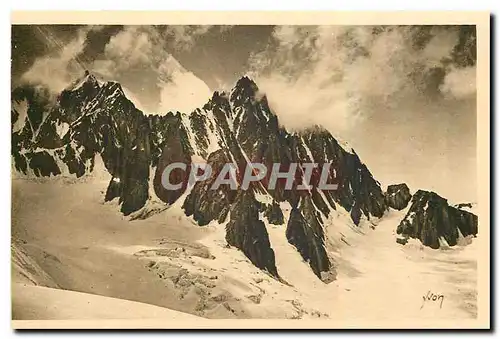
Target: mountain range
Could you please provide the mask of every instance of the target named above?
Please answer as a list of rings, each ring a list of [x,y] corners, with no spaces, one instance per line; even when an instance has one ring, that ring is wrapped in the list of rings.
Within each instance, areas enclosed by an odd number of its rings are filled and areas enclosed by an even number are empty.
[[[341,211],[348,213],[355,225],[382,218],[391,209],[408,211],[399,224],[393,226],[403,245],[409,237],[419,239],[423,245],[438,249],[443,245],[454,246],[460,237],[475,236],[478,232],[478,217],[466,210],[466,205],[450,206],[447,200],[434,192],[419,190],[412,195],[406,183],[390,184],[385,192],[354,150],[319,125],[298,131],[289,131],[280,124],[265,95],[250,77],[241,77],[229,92],[215,92],[204,106],[188,113],[170,112],[164,115],[148,115],[137,108],[117,82],[100,80],[86,70],[84,75],[56,96],[40,86],[25,85],[12,90],[12,160],[14,174],[39,177],[64,176],[82,177],[93,172],[97,157],[101,157],[107,171],[112,177],[102,199],[106,201],[118,201],[121,212],[131,220],[147,218],[168,209],[173,203],[181,203],[183,211],[201,227],[215,223],[225,228],[227,245],[237,247],[257,267],[282,281],[265,224],[282,225],[287,239],[318,278],[325,283],[335,280],[335,263],[327,249],[324,221]],[[282,184],[271,190],[256,181],[248,190],[232,190],[223,185],[216,190],[209,189],[218,171],[225,163],[233,163],[240,172],[250,162],[264,163],[268,168],[275,162],[285,167],[292,163],[331,163],[330,179],[338,179],[338,190],[324,191],[313,188],[307,191],[297,190],[296,185],[287,191]],[[207,180],[198,182],[191,188],[184,186],[174,191],[165,189],[161,183],[162,172],[166,165],[176,162],[189,164],[194,160],[201,160],[211,165],[215,172]],[[185,180],[188,172],[177,174],[179,181]],[[299,172],[296,179],[300,180],[304,173]]]

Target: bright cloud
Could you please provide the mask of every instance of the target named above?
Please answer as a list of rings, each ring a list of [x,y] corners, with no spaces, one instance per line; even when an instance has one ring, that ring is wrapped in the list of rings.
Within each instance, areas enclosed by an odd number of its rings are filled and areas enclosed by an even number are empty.
[[[57,51],[36,60],[32,67],[22,76],[22,80],[31,83],[44,84],[55,93],[62,91],[69,83],[82,75],[85,68],[100,76],[105,80],[119,81],[126,90],[126,94],[142,111],[164,114],[171,110],[176,110],[189,113],[196,108],[205,104],[212,93],[206,84],[194,74],[185,69],[168,51],[167,46],[176,49],[188,49],[194,42],[197,37],[206,33],[212,26],[128,26],[111,38],[105,47],[103,55],[89,64],[84,64],[77,58],[84,50],[88,33],[92,30],[103,28],[87,26],[81,29],[73,40],[65,44],[59,42]],[[54,41],[53,37],[47,36],[48,41]]]
[[[440,88],[443,93],[447,94],[459,99],[473,96],[476,92],[476,66],[469,66],[471,67],[459,68],[453,67],[445,77],[444,82]]]
[[[449,59],[458,40],[458,30],[432,28],[427,37],[413,27],[325,26],[318,27],[296,26],[277,26],[273,34],[274,44],[270,44],[266,50],[254,55],[251,60],[252,74],[262,90],[266,92],[273,108],[280,117],[280,121],[288,127],[302,128],[307,125],[320,124],[334,131],[341,132],[354,126],[365,117],[366,108],[375,105],[391,105],[429,90],[433,74],[439,74],[436,69],[444,68],[443,62]],[[475,82],[469,83],[468,91],[475,91]],[[426,41],[417,47],[418,39]],[[446,80],[450,83],[459,75]],[[440,88],[436,85],[436,92]]]
[[[191,32],[187,28],[163,31],[151,26],[130,26],[111,38],[105,49],[103,60],[95,61],[93,67],[95,71],[106,77],[116,79],[129,88],[142,103],[142,105],[147,105],[144,110],[164,114],[170,111],[190,112],[196,108],[206,103],[211,93],[209,88],[203,81],[187,70],[167,51],[163,42],[164,34],[172,34],[179,40],[175,42],[184,48],[193,39],[190,34],[202,34],[209,29],[205,28]],[[157,98],[153,99],[145,87],[155,85],[158,90]]]
[[[29,83],[38,84],[42,84],[46,86],[53,92],[61,92],[70,82],[83,73],[84,68],[78,59],[78,55],[83,51],[88,33],[93,30],[101,30],[102,26],[87,26],[80,29],[77,33],[76,37],[64,45],[54,37],[46,30],[42,27],[38,27],[39,32],[43,35],[54,50],[49,54],[39,58],[35,61],[30,69],[22,75],[21,80]]]

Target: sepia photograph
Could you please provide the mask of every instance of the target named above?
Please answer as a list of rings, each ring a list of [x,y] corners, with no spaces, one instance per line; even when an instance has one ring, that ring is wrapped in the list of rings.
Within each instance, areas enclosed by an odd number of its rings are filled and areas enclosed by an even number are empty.
[[[229,18],[221,13],[194,14],[169,12],[138,15],[120,12],[98,13],[16,12],[11,17],[11,277],[12,327],[17,328],[313,328],[490,328],[489,73],[489,14],[482,12],[389,13],[372,15],[357,13],[235,13]]]

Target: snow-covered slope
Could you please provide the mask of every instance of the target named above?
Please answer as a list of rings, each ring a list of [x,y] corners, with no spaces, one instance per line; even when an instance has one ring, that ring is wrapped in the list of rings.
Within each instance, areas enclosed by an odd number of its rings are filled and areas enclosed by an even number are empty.
[[[19,284],[15,284],[12,290],[13,320],[68,320],[73,319],[77,320],[94,319],[164,319],[173,320],[182,319],[199,321],[199,317],[181,312],[142,303],[84,293],[44,287]]]
[[[326,222],[327,248],[335,267],[335,280],[328,285],[320,281],[304,262],[301,256],[286,238],[283,225],[273,225],[264,220],[280,271],[281,282],[254,266],[241,251],[226,245],[224,224],[214,222],[203,228],[197,227],[184,213],[179,203],[145,220],[128,221],[116,211],[114,202],[104,204],[95,199],[99,194],[93,191],[105,188],[106,181],[89,177],[83,181],[69,182],[53,178],[41,183],[19,178],[14,181],[15,219],[13,234],[23,253],[15,249],[13,283],[53,287],[145,303],[211,318],[241,318],[344,319],[419,319],[423,318],[450,319],[473,318],[476,314],[476,243],[436,251],[423,246],[416,240],[402,246],[395,242],[395,227],[406,211],[392,211],[381,219],[355,225],[347,212],[333,213]],[[150,310],[134,303],[124,303],[124,310],[113,310],[121,304],[89,297],[90,302],[104,303],[103,313],[89,309],[82,303],[88,295],[58,293],[40,289],[21,289],[14,289],[14,314],[23,319],[38,318],[54,319],[102,316],[108,318],[116,316],[131,317],[136,306],[140,316],[170,316],[156,308]],[[429,292],[445,295],[442,307],[430,302],[422,306],[422,297]],[[32,272],[29,281],[16,272]],[[50,305],[46,315],[40,305]],[[283,204],[284,215],[290,207]],[[65,307],[75,299],[73,307]]]

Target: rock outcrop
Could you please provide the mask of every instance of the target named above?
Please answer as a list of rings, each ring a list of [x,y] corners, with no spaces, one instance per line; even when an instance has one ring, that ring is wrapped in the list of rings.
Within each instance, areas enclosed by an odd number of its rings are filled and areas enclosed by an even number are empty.
[[[268,234],[264,222],[259,219],[259,214],[260,206],[256,199],[252,190],[241,190],[238,194],[230,212],[230,220],[226,227],[226,240],[228,244],[236,247],[242,251],[250,260],[255,266],[268,272],[279,279],[278,271],[276,267],[274,251],[271,247]]]
[[[389,185],[386,192],[385,197],[386,202],[387,206],[397,210],[402,210],[407,207],[409,202],[411,198],[410,190],[406,184],[402,183],[402,184]]]
[[[211,189],[216,179],[217,175],[221,172],[222,168],[229,160],[222,149],[210,154],[207,163],[211,166],[212,170],[210,177],[206,180],[197,182],[183,203],[183,207],[187,216],[193,216],[194,220],[201,226],[208,225],[211,221],[216,220],[221,224],[225,221],[231,206],[235,199],[236,191],[230,189],[230,185],[221,185],[216,189]]]
[[[284,216],[282,211],[279,205],[274,201],[271,205],[267,205],[264,214],[268,220],[270,224],[278,225],[282,225],[284,222]]]
[[[304,260],[308,263],[315,274],[321,279],[325,274],[329,272],[332,266],[325,248],[325,238],[322,220],[316,211],[311,198],[307,197],[301,199],[300,205],[292,206],[290,216],[286,230],[286,236],[290,244],[296,247]]]
[[[415,238],[420,240],[423,245],[436,249],[442,245],[455,246],[460,237],[476,236],[478,232],[478,217],[471,213],[454,207],[449,205],[446,199],[433,192],[419,190],[413,196],[410,209],[397,228],[397,234],[410,238]]]

